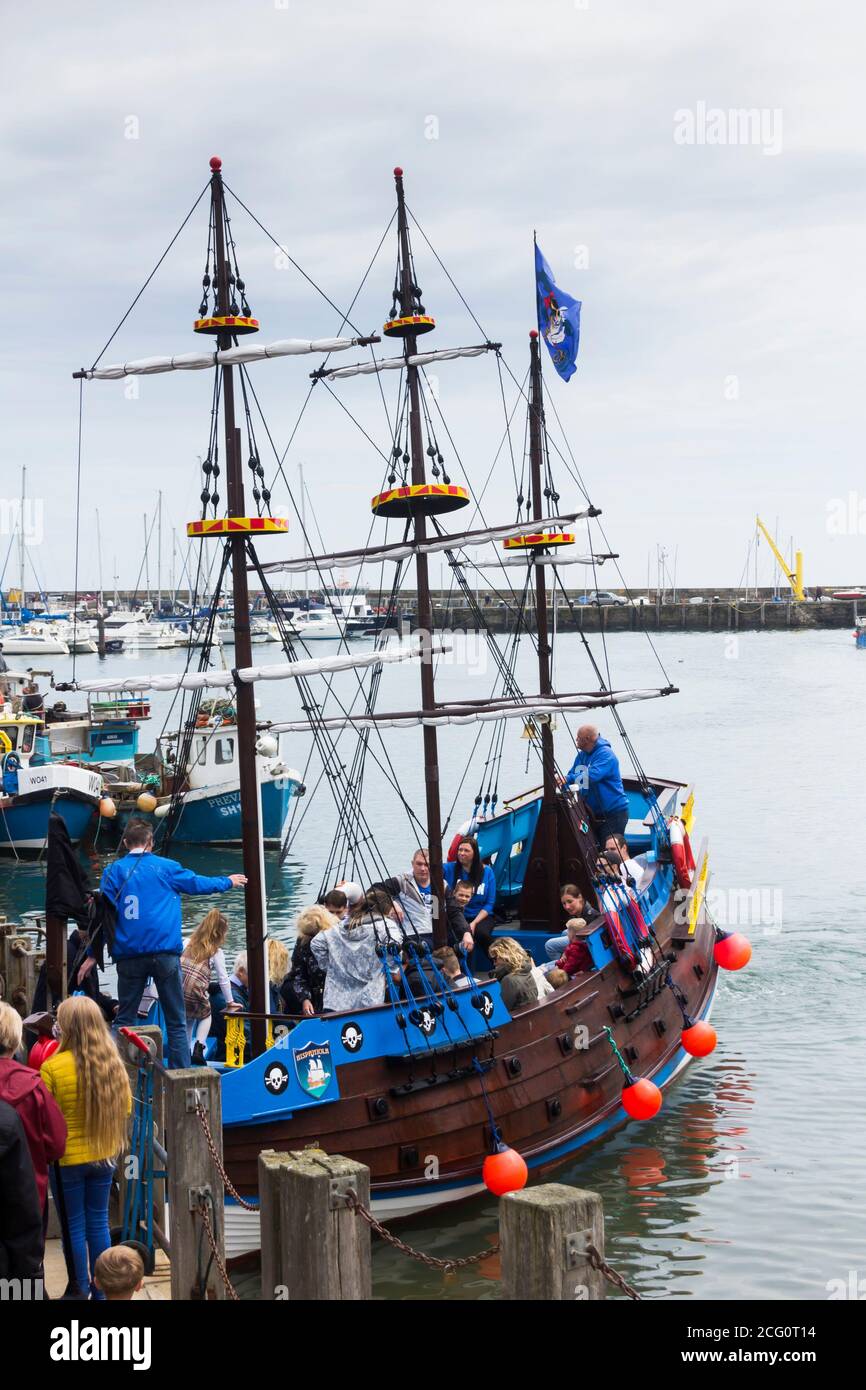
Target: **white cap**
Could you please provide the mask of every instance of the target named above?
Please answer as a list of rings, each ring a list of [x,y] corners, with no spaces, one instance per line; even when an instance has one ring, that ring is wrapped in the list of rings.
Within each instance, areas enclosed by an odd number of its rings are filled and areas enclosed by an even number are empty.
[[[354,907],[364,895],[364,891],[360,884],[352,881],[342,881],[335,886],[346,895],[347,900],[349,907]]]

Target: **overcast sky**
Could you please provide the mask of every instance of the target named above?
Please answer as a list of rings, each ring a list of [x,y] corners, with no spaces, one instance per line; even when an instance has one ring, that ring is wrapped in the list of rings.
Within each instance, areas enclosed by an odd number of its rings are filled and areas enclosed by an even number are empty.
[[[28,470],[30,557],[48,588],[72,584],[78,391],[70,372],[93,360],[206,182],[210,154],[222,155],[226,181],[338,306],[349,305],[394,207],[393,165],[404,166],[408,202],[483,326],[522,379],[534,317],[533,228],[561,286],[584,301],[579,371],[567,385],[546,370],[547,387],[630,583],[645,588],[648,553],[665,544],[683,584],[735,584],[741,577],[756,512],[804,549],[807,583],[866,581],[866,516],[857,528],[863,477],[864,9],[853,2],[579,0],[440,0],[435,4],[224,0],[72,5],[5,6],[2,25],[4,349],[1,501],[17,496],[22,463]],[[104,582],[132,583],[140,569],[143,516],[164,492],[164,580],[168,578],[172,532],[197,515],[198,457],[207,447],[210,373],[146,377],[132,400],[122,382],[91,383],[84,391],[80,587],[97,584],[96,509],[101,523]],[[286,461],[292,485],[302,462],[325,545],[341,549],[365,537],[382,462],[324,389],[318,387]],[[206,235],[205,200],[108,351],[105,361],[192,350]],[[333,309],[290,269],[280,268],[271,241],[236,207],[233,218],[242,273],[265,340],[332,335],[339,325]],[[440,402],[471,483],[484,485],[504,423],[493,359],[444,363],[438,371]],[[284,449],[307,391],[312,358],[265,363],[251,370],[276,443]],[[416,233],[417,276],[438,326],[431,347],[477,342],[478,332]],[[389,240],[352,315],[362,329],[378,330],[389,307],[395,248]],[[370,377],[333,387],[383,449],[389,444],[382,403]],[[504,460],[483,502],[488,522],[514,517],[511,467]],[[726,114],[751,107],[761,115],[747,130]],[[268,558],[301,550],[297,538],[268,547]],[[559,468],[563,507],[580,499]],[[450,448],[444,450],[454,482],[464,475]]]

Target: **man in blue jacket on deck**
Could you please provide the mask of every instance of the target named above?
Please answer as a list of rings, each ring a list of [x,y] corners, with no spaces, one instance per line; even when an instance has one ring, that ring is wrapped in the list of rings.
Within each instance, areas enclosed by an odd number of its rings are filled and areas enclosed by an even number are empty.
[[[138,1005],[148,979],[153,978],[165,1018],[168,1041],[167,1067],[173,1069],[191,1066],[179,957],[184,949],[181,931],[181,894],[204,895],[226,892],[247,882],[242,873],[216,877],[199,876],[172,860],[154,855],[152,827],[142,821],[130,821],[122,840],[127,852],[104,870],[100,888],[116,907],[117,919],[112,955],[117,968],[119,1006],[113,1028],[136,1025]]]
[[[594,817],[596,834],[602,847],[609,836],[624,833],[628,820],[628,799],[623,786],[618,760],[608,740],[600,735],[597,726],[585,725],[579,728],[576,738],[578,753],[564,783],[567,788],[576,784]]]

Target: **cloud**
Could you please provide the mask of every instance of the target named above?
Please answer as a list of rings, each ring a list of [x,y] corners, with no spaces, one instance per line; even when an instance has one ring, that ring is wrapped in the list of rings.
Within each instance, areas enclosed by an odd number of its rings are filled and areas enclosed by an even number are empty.
[[[405,5],[214,0],[211,4],[19,8],[5,18],[4,173],[7,211],[0,242],[8,289],[2,372],[6,445],[2,493],[15,496],[23,463],[32,495],[45,498],[45,542],[32,556],[46,586],[69,585],[73,569],[77,394],[70,372],[97,353],[207,180],[207,156],[222,155],[227,182],[338,306],[349,304],[393,210],[392,165],[405,166],[409,204],[486,331],[501,342],[516,378],[522,379],[534,307],[531,250],[533,228],[561,283],[585,301],[580,370],[568,387],[551,378],[547,386],[628,576],[639,584],[657,540],[678,548],[682,583],[736,583],[756,511],[774,516],[804,550],[809,582],[855,581],[861,541],[826,536],[826,502],[860,485],[863,182],[862,11],[841,5],[835,27],[806,3],[707,7],[590,2]],[[94,508],[100,508],[105,573],[131,584],[140,564],[141,517],[163,493],[168,537],[197,512],[197,458],[207,447],[210,383],[182,375],[145,379],[134,401],[114,382],[85,389],[81,584],[96,583]],[[325,544],[339,549],[367,531],[366,505],[381,483],[381,458],[319,387],[288,459],[302,463]],[[206,241],[204,202],[109,350],[109,358],[190,350]],[[304,281],[277,266],[272,242],[237,209],[233,215],[241,266],[265,337],[330,335],[335,311]],[[470,478],[484,481],[502,435],[502,410],[493,362],[445,363],[438,372],[443,410]],[[783,111],[782,151],[770,159],[757,146],[678,146],[673,139],[675,112],[704,104]],[[255,382],[281,452],[308,392],[310,362],[299,358],[255,368]],[[435,344],[476,341],[479,332],[416,232],[417,273],[438,326]],[[333,388],[384,451],[389,447],[385,413],[374,382],[361,378]],[[395,248],[388,242],[351,316],[366,328],[380,326],[389,304]],[[515,487],[504,456],[497,489],[487,490],[485,512],[498,521],[513,515]]]

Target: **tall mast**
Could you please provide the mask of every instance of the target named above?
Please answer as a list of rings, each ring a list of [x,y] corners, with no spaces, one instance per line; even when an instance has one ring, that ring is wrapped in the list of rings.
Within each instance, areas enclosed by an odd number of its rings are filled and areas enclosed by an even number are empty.
[[[305,498],[305,489],[303,471],[303,464],[298,464],[301,518],[303,536],[304,558],[306,561],[307,553],[307,540],[306,521]],[[304,572],[304,594],[305,600],[308,600],[308,571],[305,567]]]
[[[428,850],[432,892],[440,910],[434,912],[433,931],[434,947],[447,945],[447,927],[444,903],[444,889],[437,733],[434,726],[423,725]],[[417,620],[421,638],[421,691],[423,712],[432,712],[436,705],[432,645],[433,620],[427,555],[421,552],[420,546],[427,536],[426,517],[420,506],[414,513],[414,539],[417,547],[416,556]],[[407,316],[413,314],[414,290],[402,170],[395,168],[401,267],[399,294],[402,314]],[[406,369],[410,407],[410,452],[412,485],[423,485],[426,481],[417,365],[407,365]],[[417,336],[412,332],[404,338],[406,359],[417,353]]]
[[[98,572],[98,609],[104,607],[102,561],[101,538],[100,518],[98,509],[96,509],[96,520]]]
[[[548,909],[550,923],[558,922],[560,913],[559,884],[560,880],[557,823],[557,793],[553,736],[550,719],[543,717],[541,723],[543,786],[541,816],[535,845],[543,856],[547,869]],[[544,516],[542,470],[543,465],[544,415],[542,376],[538,331],[533,329],[530,333],[530,351],[531,355],[529,413],[531,502],[533,519],[539,520]],[[535,565],[535,584],[539,685],[539,693],[543,696],[552,695],[550,650],[544,565]]]
[[[269,1009],[266,985],[266,924],[263,882],[260,798],[255,748],[256,736],[254,684],[239,682],[235,694],[237,719],[243,864],[247,879],[245,905],[247,964],[251,1013],[263,1015]],[[240,430],[236,428],[232,365],[221,365],[225,439],[227,496],[227,515],[241,517],[245,515],[244,488]],[[252,666],[246,545],[243,533],[230,536],[236,669]],[[217,316],[230,315],[230,271],[226,256],[224,228],[224,195],[220,159],[211,159],[211,186],[214,216],[217,299]],[[251,1021],[252,1055],[259,1055],[266,1048],[266,1023],[262,1017]],[[233,346],[231,330],[222,330],[218,336],[218,349],[227,350]]]
[[[22,469],[21,497],[18,524],[19,558],[19,621],[23,616],[23,610],[25,606],[25,510],[26,500],[26,464]]]
[[[143,516],[144,548],[144,561],[146,589],[146,601],[150,602],[149,571],[148,532],[147,516],[146,512]]]
[[[161,614],[162,594],[162,578],[161,563],[162,555],[161,551],[162,539],[162,493],[160,489],[158,493],[157,528],[157,617]]]

